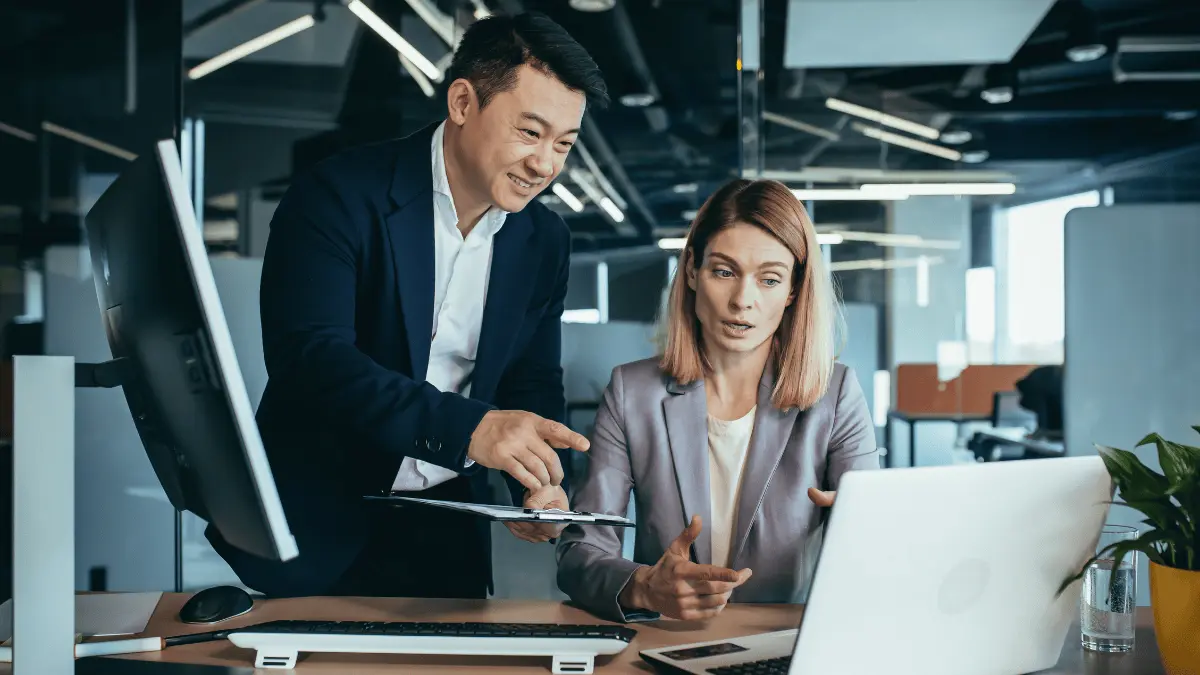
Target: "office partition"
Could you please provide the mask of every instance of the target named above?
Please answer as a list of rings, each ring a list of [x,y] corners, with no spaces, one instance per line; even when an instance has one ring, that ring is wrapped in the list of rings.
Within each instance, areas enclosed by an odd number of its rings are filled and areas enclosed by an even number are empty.
[[[1129,449],[1148,432],[1158,432],[1170,439],[1200,445],[1200,439],[1189,425],[1200,424],[1200,280],[1200,204],[1147,204],[1078,209],[1068,214],[1065,224],[1065,342],[1064,409],[1065,438],[1068,455],[1094,454],[1094,443]],[[1127,525],[1139,525],[1141,515],[1124,507],[1114,507],[1109,521]],[[1138,592],[1140,604],[1149,604],[1148,577],[1143,557]],[[1136,451],[1143,461],[1158,470],[1157,452],[1151,447]]]

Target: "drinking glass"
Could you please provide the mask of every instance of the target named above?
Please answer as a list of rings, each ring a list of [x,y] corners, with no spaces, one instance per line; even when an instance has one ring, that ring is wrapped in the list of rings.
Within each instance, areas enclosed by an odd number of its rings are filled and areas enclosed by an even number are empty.
[[[1081,640],[1084,649],[1101,652],[1128,652],[1134,649],[1137,573],[1137,552],[1128,553],[1117,568],[1111,551],[1092,563],[1085,571],[1080,602],[1081,620]],[[1137,528],[1107,524],[1101,531],[1097,552],[1116,542],[1136,539],[1139,535]]]

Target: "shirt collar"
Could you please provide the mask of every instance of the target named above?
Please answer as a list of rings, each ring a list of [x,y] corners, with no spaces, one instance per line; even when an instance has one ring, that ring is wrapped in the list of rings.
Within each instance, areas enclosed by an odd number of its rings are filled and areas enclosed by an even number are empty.
[[[454,223],[458,223],[458,216],[447,176],[444,151],[444,130],[447,122],[444,120],[435,130],[432,140],[432,185],[434,193],[444,197],[443,203],[448,209]],[[506,220],[507,212],[493,205],[484,214],[475,229],[481,229],[489,235],[494,235],[499,230]]]

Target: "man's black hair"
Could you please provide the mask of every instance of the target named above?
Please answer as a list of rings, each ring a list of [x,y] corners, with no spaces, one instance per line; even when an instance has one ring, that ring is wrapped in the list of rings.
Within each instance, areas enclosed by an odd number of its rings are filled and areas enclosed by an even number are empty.
[[[481,109],[497,94],[516,87],[519,66],[526,64],[557,79],[570,89],[584,93],[590,107],[606,107],[609,101],[606,85],[600,69],[585,49],[570,36],[565,29],[544,14],[529,12],[514,16],[494,15],[473,23],[462,36],[445,78],[447,85],[460,78],[470,82],[476,91]]]

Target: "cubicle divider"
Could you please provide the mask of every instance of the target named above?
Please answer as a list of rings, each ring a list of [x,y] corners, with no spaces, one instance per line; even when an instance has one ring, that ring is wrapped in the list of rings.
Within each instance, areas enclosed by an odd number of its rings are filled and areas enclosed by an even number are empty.
[[[1135,443],[1151,431],[1193,445],[1200,440],[1189,425],[1200,424],[1200,291],[1200,204],[1147,204],[1073,210],[1065,219],[1065,315],[1064,421],[1067,452],[1071,455],[1093,454],[1097,443],[1132,450]],[[1140,514],[1119,506],[1112,509],[1109,522],[1142,527]],[[1143,461],[1159,471],[1156,450],[1152,447],[1135,451]],[[1148,574],[1139,577],[1138,604],[1149,605]],[[1141,570],[1148,569],[1143,556]]]

